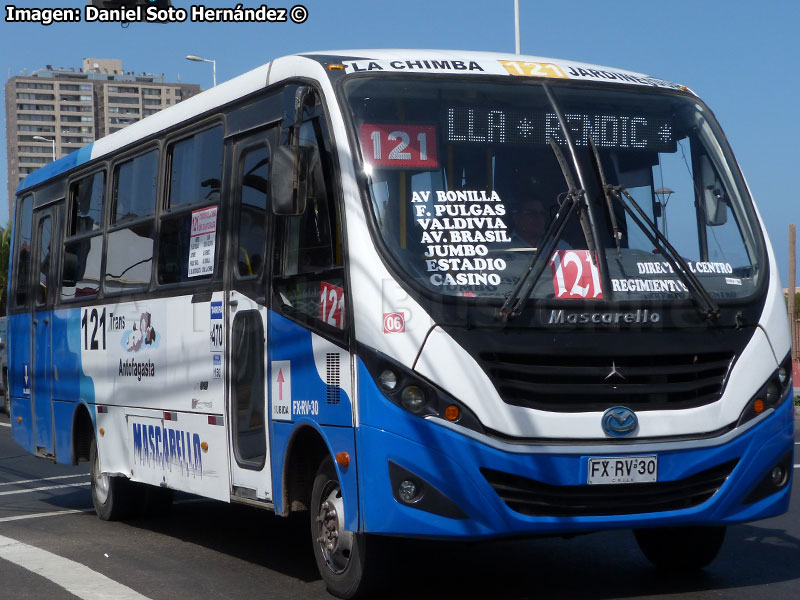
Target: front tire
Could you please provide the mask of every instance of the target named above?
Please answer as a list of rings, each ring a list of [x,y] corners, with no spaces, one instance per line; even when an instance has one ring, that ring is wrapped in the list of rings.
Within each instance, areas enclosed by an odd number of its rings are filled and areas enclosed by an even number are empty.
[[[344,525],[345,515],[340,483],[332,459],[328,456],[321,463],[314,481],[310,509],[310,520],[313,549],[319,571],[330,593],[340,598],[350,599],[362,596],[372,587],[370,583],[377,578],[378,565],[374,546],[377,542],[373,538],[368,539],[366,535],[346,530]],[[367,563],[367,542],[370,542],[370,559]]]
[[[649,561],[656,567],[663,570],[689,572],[699,570],[709,565],[717,556],[722,546],[726,531],[725,527],[679,527],[635,530],[634,533],[640,548]]]
[[[133,515],[135,502],[135,494],[132,483],[129,479],[119,476],[112,476],[101,473],[96,439],[92,438],[90,449],[91,479],[91,492],[93,504],[97,514],[101,519],[106,521],[123,520]]]

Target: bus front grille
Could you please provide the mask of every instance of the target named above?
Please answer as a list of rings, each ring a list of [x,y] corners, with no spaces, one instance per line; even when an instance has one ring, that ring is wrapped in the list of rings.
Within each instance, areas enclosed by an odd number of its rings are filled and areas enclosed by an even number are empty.
[[[588,354],[521,354],[484,352],[479,356],[503,400],[508,404],[557,412],[600,411],[613,406],[623,405],[636,410],[674,409],[694,407],[713,402],[720,399],[734,355],[730,353],[601,356]]]
[[[534,480],[486,468],[480,470],[498,495],[510,509],[528,516],[553,516],[562,517],[634,514],[686,509],[696,506],[710,499],[724,483],[737,463],[736,459],[680,480],[667,482],[565,486],[547,484]]]

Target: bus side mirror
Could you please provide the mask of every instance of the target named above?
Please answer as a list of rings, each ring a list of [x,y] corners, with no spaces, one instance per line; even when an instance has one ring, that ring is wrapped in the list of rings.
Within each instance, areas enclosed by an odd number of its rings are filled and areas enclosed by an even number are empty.
[[[727,221],[727,212],[726,199],[724,193],[713,186],[709,186],[704,191],[705,222],[709,226],[717,226],[724,225]]]
[[[312,148],[301,146],[279,146],[272,158],[270,178],[271,186],[271,201],[273,214],[281,216],[291,216],[302,215],[305,211],[308,192],[309,166]]]
[[[727,210],[725,193],[708,157],[703,154],[700,163],[702,182],[702,199],[705,221],[708,226],[717,226],[724,225],[727,221]]]

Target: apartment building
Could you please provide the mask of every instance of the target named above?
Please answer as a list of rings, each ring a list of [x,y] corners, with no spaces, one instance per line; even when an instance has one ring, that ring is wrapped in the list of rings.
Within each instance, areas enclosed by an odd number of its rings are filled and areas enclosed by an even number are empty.
[[[10,78],[5,84],[9,207],[19,183],[27,174],[100,138],[194,95],[202,90],[197,84],[167,83],[164,77],[146,73],[138,74],[123,71],[121,59],[85,58],[81,69],[45,67],[28,75],[21,75]]]

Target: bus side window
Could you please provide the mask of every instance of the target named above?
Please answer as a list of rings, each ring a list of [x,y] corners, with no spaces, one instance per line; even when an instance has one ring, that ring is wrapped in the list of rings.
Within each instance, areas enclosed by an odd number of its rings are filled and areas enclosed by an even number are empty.
[[[30,281],[32,230],[33,195],[23,197],[19,204],[18,228],[17,239],[14,245],[15,250],[16,278],[15,282],[16,290],[14,295],[15,307],[20,308],[25,308],[27,304]]]
[[[341,226],[333,191],[333,162],[329,152],[325,147],[323,124],[319,118],[304,122],[300,129],[300,144],[311,148],[310,171],[306,209],[303,215],[277,218],[274,261],[274,289],[277,305],[291,312],[298,312],[338,329],[344,329],[344,269],[341,244]]]
[[[151,277],[154,243],[153,238],[154,214],[157,184],[158,162],[158,150],[153,150],[123,163],[115,168],[112,196],[114,200],[112,211],[113,219],[107,239],[106,262],[104,277],[104,289],[109,293],[146,289],[150,283]]]
[[[222,173],[223,143],[223,126],[216,126],[174,143],[168,147],[168,156],[170,177],[167,204],[161,218],[161,229],[159,240],[158,283],[162,285],[208,279],[214,274],[207,272],[190,274],[189,263],[191,250],[193,217],[199,209],[214,208],[219,205]]]
[[[96,296],[99,290],[103,241],[102,231],[103,227],[105,180],[105,171],[100,171],[72,183],[69,191],[67,228],[63,259],[61,297],[62,301],[84,298],[90,298]]]

